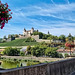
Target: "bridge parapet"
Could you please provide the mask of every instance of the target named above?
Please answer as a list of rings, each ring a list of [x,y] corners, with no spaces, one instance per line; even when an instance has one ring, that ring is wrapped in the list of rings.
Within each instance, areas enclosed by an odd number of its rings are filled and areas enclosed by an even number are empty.
[[[54,62],[45,64],[44,62],[44,64],[40,64],[31,66],[28,66],[17,68],[12,69],[0,70],[0,75],[69,75],[73,72],[75,71],[75,58],[71,58],[73,59],[70,59],[59,61]]]

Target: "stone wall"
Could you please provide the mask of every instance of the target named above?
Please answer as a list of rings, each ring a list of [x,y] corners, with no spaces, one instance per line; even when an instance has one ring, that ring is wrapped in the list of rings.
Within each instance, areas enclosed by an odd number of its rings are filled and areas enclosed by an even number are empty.
[[[71,58],[73,59],[69,59],[55,62],[51,63],[43,64],[39,64],[37,65],[24,67],[11,69],[4,70],[0,70],[0,75],[70,75],[74,70],[75,72],[75,58]]]

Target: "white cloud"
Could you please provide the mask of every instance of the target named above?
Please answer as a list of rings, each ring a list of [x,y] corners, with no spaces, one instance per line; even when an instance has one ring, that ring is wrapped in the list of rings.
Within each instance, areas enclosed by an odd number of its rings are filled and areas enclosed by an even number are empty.
[[[75,21],[75,17],[74,16],[75,14],[73,13],[75,10],[75,5],[73,2],[72,4],[68,4],[70,5],[66,4],[60,5],[62,4],[56,5],[50,5],[46,4],[48,5],[45,4],[40,6],[33,6],[25,7],[18,9],[14,12],[14,15],[23,17],[32,16],[37,16],[35,15],[43,16],[47,16],[54,17],[59,19],[70,20]],[[43,6],[43,7],[42,8],[42,6]]]
[[[4,30],[0,30],[1,31],[5,33],[6,31],[9,35],[9,33],[22,33],[22,31],[24,27],[24,24],[26,28],[30,28],[33,27],[42,31],[43,32],[44,30],[45,34],[49,29],[51,33],[55,35],[65,34],[66,35],[69,33],[73,33],[74,36],[75,32],[74,34],[75,22],[75,3],[70,3],[72,4],[58,4],[60,5],[54,4],[56,5],[52,4],[45,4],[30,6],[19,8],[18,8],[11,12],[13,12],[13,17],[11,21],[11,23],[9,23],[7,29],[6,26]],[[18,25],[19,23],[19,26],[14,26],[17,24]],[[69,1],[67,0],[66,1],[69,3]],[[49,18],[46,20],[45,19],[45,18]],[[43,16],[44,18],[42,18]],[[13,25],[14,23],[15,25]]]

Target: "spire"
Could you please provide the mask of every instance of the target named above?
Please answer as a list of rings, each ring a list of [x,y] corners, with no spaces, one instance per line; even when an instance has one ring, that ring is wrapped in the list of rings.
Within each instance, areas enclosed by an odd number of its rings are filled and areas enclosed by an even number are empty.
[[[51,34],[49,32],[48,30],[48,34]]]
[[[25,27],[24,30],[25,31],[26,31]]]
[[[32,29],[34,29],[33,26]]]

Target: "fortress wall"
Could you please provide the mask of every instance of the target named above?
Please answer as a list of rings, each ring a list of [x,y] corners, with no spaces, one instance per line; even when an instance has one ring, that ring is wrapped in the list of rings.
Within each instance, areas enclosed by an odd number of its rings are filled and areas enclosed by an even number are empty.
[[[43,42],[50,43],[50,40],[39,39],[39,35],[34,35],[30,36],[21,36],[18,38],[14,38],[17,39],[24,39],[29,37],[33,38],[38,42]]]

